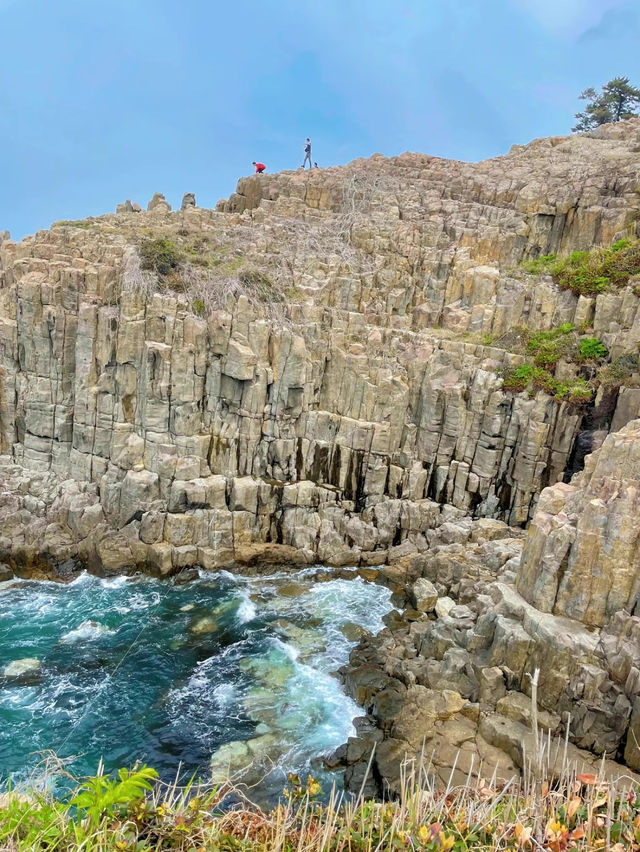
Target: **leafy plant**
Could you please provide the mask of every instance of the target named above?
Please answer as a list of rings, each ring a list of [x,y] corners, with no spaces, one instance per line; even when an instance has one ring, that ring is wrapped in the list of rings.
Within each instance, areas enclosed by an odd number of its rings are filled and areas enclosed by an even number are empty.
[[[597,383],[610,387],[619,387],[628,383],[632,376],[640,371],[640,355],[637,353],[625,353],[600,369],[596,377]]]
[[[116,813],[124,808],[128,808],[131,804],[141,800],[146,792],[152,789],[152,782],[158,778],[156,770],[147,766],[143,765],[139,767],[135,766],[130,770],[124,769],[117,770],[117,778],[101,775],[88,778],[80,787],[76,794],[69,802],[69,806],[76,808],[80,818],[86,817],[92,825],[97,825],[102,818]]]
[[[606,357],[608,353],[606,346],[597,338],[593,337],[587,337],[580,340],[579,345],[579,359],[582,361],[587,361],[600,359]]]
[[[0,798],[0,848],[9,852],[202,852],[400,852],[490,852],[501,849],[528,852],[535,849],[562,852],[572,849],[635,852],[640,844],[640,787],[616,783],[590,773],[578,774],[568,768],[559,779],[541,777],[546,793],[537,798],[532,780],[510,786],[475,780],[439,791],[433,787],[427,771],[409,766],[397,798],[385,801],[358,799],[342,801],[332,795],[326,804],[313,800],[322,792],[315,778],[289,775],[287,794],[269,813],[251,804],[245,793],[226,784],[221,790],[164,785],[149,776],[150,789],[128,784],[144,769],[120,772],[110,780],[110,795],[103,785],[104,776],[86,780],[70,801],[86,793],[90,801],[88,808],[51,800],[39,795]],[[98,811],[91,825],[86,814],[95,801]]]
[[[533,274],[543,274],[548,273],[552,270],[556,260],[556,254],[547,254],[536,259],[524,261],[521,265],[524,270]]]
[[[528,385],[532,377],[533,369],[530,364],[524,364],[517,367],[506,370],[503,374],[503,389],[510,392],[519,392],[524,390]]]
[[[547,331],[537,332],[531,335],[527,343],[527,352],[534,355],[534,362],[537,366],[552,369],[558,361],[568,350],[572,341],[570,336],[575,327],[570,323],[565,323],[555,328]]]

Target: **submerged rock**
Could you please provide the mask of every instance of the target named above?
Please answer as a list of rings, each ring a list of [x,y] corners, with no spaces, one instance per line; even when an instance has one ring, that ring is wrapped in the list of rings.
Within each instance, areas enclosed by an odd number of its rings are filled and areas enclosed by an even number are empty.
[[[205,616],[192,623],[189,628],[190,633],[194,635],[202,635],[216,632],[219,628],[218,622],[210,616]]]
[[[358,642],[363,638],[372,635],[370,631],[360,625],[353,622],[348,622],[341,627],[341,631],[345,637],[351,642]]]
[[[22,658],[11,662],[4,667],[2,671],[2,676],[12,682],[23,684],[28,684],[37,682],[41,674],[42,664],[40,660],[36,658]]]

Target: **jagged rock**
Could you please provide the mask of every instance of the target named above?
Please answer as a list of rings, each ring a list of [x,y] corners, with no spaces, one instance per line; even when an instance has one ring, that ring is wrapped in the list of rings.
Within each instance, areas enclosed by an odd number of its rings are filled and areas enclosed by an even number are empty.
[[[190,632],[195,635],[201,635],[215,632],[219,629],[218,624],[212,617],[206,616],[194,622],[189,628]]]
[[[531,699],[525,694],[511,691],[497,701],[496,710],[498,714],[525,725],[531,728],[532,718],[532,708]],[[538,710],[538,725],[545,732],[549,731],[553,734],[557,734],[560,724],[560,717],[542,710]]]
[[[502,372],[524,361],[501,340],[514,329],[548,330],[562,323],[590,324],[613,356],[635,352],[640,341],[640,300],[635,284],[589,298],[521,273],[520,261],[555,252],[563,255],[637,234],[639,119],[584,135],[538,141],[482,163],[461,163],[415,154],[359,161],[338,169],[246,177],[214,213],[195,208],[174,215],[160,193],[136,217],[91,219],[91,228],[52,227],[20,242],[0,239],[0,557],[17,576],[59,577],[85,566],[104,573],[142,569],[163,577],[199,565],[208,570],[263,562],[379,567],[377,578],[391,588],[398,607],[380,637],[363,637],[344,681],[382,733],[375,771],[383,778],[421,733],[446,751],[446,736],[461,743],[465,762],[484,755],[507,773],[514,763],[512,718],[500,755],[496,720],[477,731],[503,689],[525,694],[533,670],[540,667],[539,704],[553,718],[570,716],[573,745],[637,758],[634,745],[640,684],[637,536],[640,427],[637,388],[600,388],[589,413],[542,392],[513,394],[504,390]],[[436,713],[446,689],[463,704],[450,718]],[[158,257],[141,258],[136,247],[151,231]],[[556,368],[560,379],[573,369],[565,359]],[[360,763],[352,763],[351,779],[363,778]]]
[[[435,586],[430,581],[420,577],[413,585],[411,595],[413,606],[420,612],[432,612],[435,608],[438,597],[438,592]]]
[[[541,610],[571,617],[589,625],[601,626],[619,610],[633,612],[638,603],[640,583],[640,565],[637,560],[637,519],[640,508],[640,421],[632,421],[618,432],[608,436],[600,449],[586,458],[584,471],[569,484],[559,483],[545,490],[541,495],[536,514],[529,528],[516,587],[528,601]]]
[[[196,207],[196,201],[194,193],[188,192],[184,194],[181,205],[181,211],[191,207]]]
[[[149,202],[147,206],[147,211],[166,213],[171,212],[171,205],[166,200],[162,193],[155,193],[151,200]]]
[[[480,701],[495,706],[503,700],[506,694],[506,687],[504,681],[504,675],[501,669],[496,666],[482,669],[479,680],[479,693]]]
[[[452,598],[445,596],[438,599],[434,607],[436,615],[440,618],[443,618],[449,614],[452,609],[456,606],[455,602]]]
[[[117,205],[116,210],[116,214],[133,213],[133,206],[131,201],[128,199],[123,203]]]

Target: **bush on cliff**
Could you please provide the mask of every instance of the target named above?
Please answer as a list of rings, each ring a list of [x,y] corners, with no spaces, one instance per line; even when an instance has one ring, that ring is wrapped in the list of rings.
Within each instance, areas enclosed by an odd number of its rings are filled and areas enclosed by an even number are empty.
[[[587,362],[601,359],[606,357],[608,353],[606,346],[597,338],[593,337],[587,337],[580,340],[579,347],[578,357],[581,362]]]
[[[168,276],[178,268],[182,259],[181,253],[173,242],[164,238],[145,239],[140,245],[139,250],[142,269],[153,272],[160,276]]]
[[[567,402],[572,405],[578,406],[586,404],[590,401],[593,395],[593,390],[587,381],[581,377],[577,377],[571,380],[561,381],[557,380],[545,367],[528,364],[524,364],[514,368],[508,368],[502,372],[503,388],[506,392],[519,393],[529,388],[530,395],[534,395],[538,391],[542,391],[552,396],[557,402]]]
[[[557,285],[563,289],[569,289],[577,295],[593,296],[607,291],[612,287],[620,287],[626,285],[633,276],[640,274],[640,241],[626,238],[617,241],[607,249],[597,248],[587,251],[575,251],[565,258],[558,258],[552,254],[533,260],[525,261],[522,265],[525,270],[533,274],[550,274]]]
[[[625,353],[604,366],[599,371],[596,376],[596,383],[612,388],[624,386],[637,386],[640,375],[640,355],[637,353]]]

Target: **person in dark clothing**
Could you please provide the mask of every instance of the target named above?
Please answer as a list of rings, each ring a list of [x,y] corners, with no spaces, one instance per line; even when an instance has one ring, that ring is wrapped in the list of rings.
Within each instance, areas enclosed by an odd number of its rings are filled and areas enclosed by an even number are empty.
[[[255,167],[255,172],[261,174],[265,171],[266,167],[264,164],[253,161],[252,163]]]
[[[310,140],[308,137],[305,142],[304,149],[305,157],[302,166],[303,170],[305,167],[308,160],[309,163],[309,168],[312,169],[311,152],[311,145]]]

